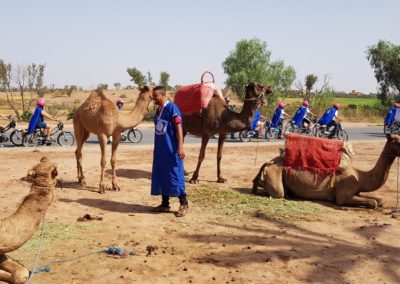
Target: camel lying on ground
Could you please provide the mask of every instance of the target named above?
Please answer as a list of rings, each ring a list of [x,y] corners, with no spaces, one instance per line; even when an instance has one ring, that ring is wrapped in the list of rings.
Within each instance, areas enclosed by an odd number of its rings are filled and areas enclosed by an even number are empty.
[[[0,281],[11,283],[23,283],[28,279],[29,275],[28,269],[5,254],[11,252],[19,248],[28,241],[37,230],[47,210],[53,199],[53,192],[55,187],[57,172],[57,167],[44,156],[38,164],[33,167],[28,173],[28,177],[33,178],[33,183],[29,194],[24,199],[15,213],[8,217],[0,220]]]
[[[271,197],[276,198],[283,198],[286,190],[287,191],[305,199],[333,201],[338,205],[361,206],[374,209],[383,205],[381,198],[360,196],[361,192],[370,192],[378,190],[386,181],[391,167],[395,158],[399,156],[400,152],[400,136],[396,135],[387,135],[387,141],[374,167],[368,171],[364,171],[354,168],[351,164],[342,171],[337,170],[333,176],[320,176],[308,171],[291,169],[289,174],[285,169],[285,160],[281,157],[277,157],[271,161],[264,164],[253,181],[253,193],[257,192],[258,187],[264,188]]]

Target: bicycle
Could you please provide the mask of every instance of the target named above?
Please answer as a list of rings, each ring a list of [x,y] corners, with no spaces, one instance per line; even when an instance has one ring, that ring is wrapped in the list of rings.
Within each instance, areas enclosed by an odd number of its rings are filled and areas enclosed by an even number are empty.
[[[132,143],[140,143],[143,137],[143,135],[141,131],[139,129],[135,128],[131,128],[131,129],[121,132],[121,141],[124,142],[127,140],[131,142]]]
[[[59,122],[52,132],[50,136],[51,141],[47,141],[47,136],[42,128],[38,128],[31,134],[25,134],[23,138],[23,147],[30,147],[44,145],[51,145],[56,143],[61,146],[73,146],[75,141],[73,133],[68,131],[63,131],[64,125],[62,122]]]
[[[268,141],[272,142],[276,140],[278,138],[279,134],[279,129],[277,128],[271,127],[270,122],[271,121],[268,121],[264,123],[264,134],[261,133],[257,130],[249,129],[251,130],[244,130],[240,132],[239,133],[239,138],[241,142],[249,142],[253,139],[265,139]]]
[[[322,126],[318,124],[316,124],[313,129],[314,136],[317,137],[324,138],[333,139],[333,134],[332,132],[334,128],[333,127],[329,127],[332,129],[327,129],[327,127],[326,126]],[[337,139],[343,141],[343,142],[348,141],[348,136],[347,131],[343,129],[341,123],[339,122],[337,122],[337,131],[336,136],[337,134]]]
[[[0,130],[0,143],[5,143],[9,141],[10,140],[13,145],[17,146],[21,146],[22,144],[23,131],[20,129],[16,129],[16,121],[9,116],[9,124]],[[7,135],[8,129],[9,131],[12,127],[14,129],[10,134],[9,136]]]

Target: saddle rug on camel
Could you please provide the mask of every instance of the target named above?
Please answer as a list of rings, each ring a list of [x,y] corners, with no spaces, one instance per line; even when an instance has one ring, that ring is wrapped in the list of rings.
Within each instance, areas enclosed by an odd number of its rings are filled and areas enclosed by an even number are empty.
[[[201,79],[201,83],[184,86],[180,87],[175,95],[174,99],[174,103],[178,106],[180,110],[183,115],[188,115],[196,113],[200,113],[203,109],[207,108],[210,101],[213,96],[219,96],[224,102],[224,99],[220,89],[218,89],[215,83],[214,77],[211,73],[207,71],[202,74]],[[204,82],[203,79],[205,74],[209,73],[213,78],[213,82]]]
[[[285,147],[285,168],[290,171],[291,169],[298,170],[307,170],[322,175],[329,175],[335,173],[341,161],[343,142],[338,140],[331,140],[314,137],[309,137],[290,133],[288,136]]]

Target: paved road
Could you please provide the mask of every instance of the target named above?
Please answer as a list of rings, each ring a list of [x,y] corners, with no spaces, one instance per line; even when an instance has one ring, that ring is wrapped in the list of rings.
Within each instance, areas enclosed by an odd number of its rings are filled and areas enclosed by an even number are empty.
[[[366,140],[377,140],[384,139],[385,136],[382,131],[383,127],[373,126],[369,126],[367,127],[356,127],[348,128],[347,131],[349,135],[349,141]],[[150,128],[143,128],[141,130],[143,134],[143,140],[139,143],[144,145],[153,144],[154,134],[154,129]],[[185,143],[201,143],[201,138],[190,135],[187,135],[185,139]],[[97,136],[91,135],[87,143],[97,143]],[[228,138],[226,139],[226,143],[242,143],[239,139],[231,140],[228,134]],[[210,139],[209,143],[217,143],[218,139]],[[261,139],[258,141],[262,142],[269,143],[266,139]],[[127,142],[123,144],[132,144]]]
[[[349,137],[349,141],[366,140],[383,140],[385,136],[382,131],[383,126],[368,126],[366,127],[352,127],[346,129],[348,133]],[[143,139],[139,144],[146,145],[153,144],[154,134],[154,128],[139,128],[143,134]],[[187,135],[185,139],[185,143],[201,143],[201,139],[197,137],[191,135]],[[98,144],[97,136],[91,135],[86,143],[89,144]],[[239,139],[231,140],[228,134],[228,138],[226,139],[226,143],[242,143]],[[14,146],[9,142],[4,143],[0,145],[5,148]],[[210,139],[209,143],[217,143],[218,139]],[[123,142],[123,144],[133,146],[137,144],[133,144],[129,142]],[[259,142],[270,143],[264,139],[260,139]]]

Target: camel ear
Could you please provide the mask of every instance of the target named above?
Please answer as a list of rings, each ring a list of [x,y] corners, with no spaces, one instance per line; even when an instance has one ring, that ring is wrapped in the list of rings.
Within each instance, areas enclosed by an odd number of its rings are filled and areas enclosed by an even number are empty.
[[[51,177],[54,178],[58,175],[58,173],[57,168],[54,168],[51,173]]]
[[[149,91],[149,87],[147,86],[140,86],[140,92],[145,93],[143,92],[148,92]]]

